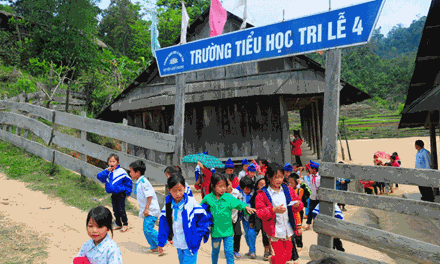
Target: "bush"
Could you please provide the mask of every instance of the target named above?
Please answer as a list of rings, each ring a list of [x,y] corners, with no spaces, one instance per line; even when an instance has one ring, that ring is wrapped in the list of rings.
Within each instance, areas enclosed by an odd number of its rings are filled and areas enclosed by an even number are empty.
[[[5,65],[18,65],[20,62],[20,52],[17,45],[18,42],[10,40],[15,38],[13,36],[10,32],[0,31],[0,65],[2,61]]]
[[[32,93],[37,91],[35,84],[30,80],[26,78],[20,78],[14,83],[13,87],[19,94],[22,90],[23,91],[27,94],[28,93]]]

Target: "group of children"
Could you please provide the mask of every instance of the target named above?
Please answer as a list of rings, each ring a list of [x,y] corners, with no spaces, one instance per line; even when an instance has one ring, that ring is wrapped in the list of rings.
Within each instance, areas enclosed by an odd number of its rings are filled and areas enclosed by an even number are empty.
[[[395,189],[398,189],[398,184],[395,184],[395,188],[393,188],[393,183],[387,182],[382,182],[366,181],[360,180],[361,184],[362,184],[366,194],[375,194],[380,195],[382,194],[387,195],[393,193]],[[401,165],[401,161],[399,157],[397,152],[394,152],[390,157],[390,162],[384,163],[381,161],[379,155],[375,154],[374,153],[373,159],[374,165],[377,166],[383,166],[400,167]]]
[[[109,167],[98,175],[98,179],[106,184],[106,191],[112,194],[112,203],[115,219],[115,227],[112,226],[112,217],[110,211],[102,206],[95,207],[89,213],[86,224],[88,233],[91,239],[83,245],[74,263],[122,263],[122,257],[118,246],[106,233],[120,228],[122,232],[127,231],[128,223],[125,211],[125,198],[131,195],[132,181],[136,183],[134,190],[140,207],[139,217],[143,222],[143,231],[152,251],[163,255],[165,245],[169,243],[176,247],[180,264],[191,264],[197,262],[197,253],[202,242],[206,243],[211,235],[212,251],[212,263],[217,264],[222,241],[226,258],[227,264],[234,264],[234,258],[240,258],[241,223],[244,230],[245,240],[249,250],[245,255],[252,259],[256,258],[256,238],[261,229],[265,249],[264,258],[274,264],[282,264],[299,259],[297,251],[302,249],[302,221],[306,216],[308,225],[305,229],[310,228],[311,220],[317,212],[315,208],[318,203],[316,194],[320,179],[318,172],[319,164],[312,162],[306,165],[307,176],[300,176],[303,169],[296,164],[283,166],[263,160],[258,163],[242,160],[243,169],[237,177],[234,173],[234,165],[230,159],[226,163],[224,173],[215,172],[205,167],[199,162],[199,177],[195,185],[195,189],[201,189],[203,198],[200,204],[194,199],[190,186],[186,183],[181,170],[178,166],[167,167],[164,172],[167,178],[167,187],[170,194],[166,197],[164,207],[160,209],[154,189],[145,176],[146,165],[140,160],[130,164],[130,177],[119,165],[119,156],[112,154],[108,160]],[[159,231],[154,230],[154,225],[159,218]],[[304,216],[303,207],[309,208]]]

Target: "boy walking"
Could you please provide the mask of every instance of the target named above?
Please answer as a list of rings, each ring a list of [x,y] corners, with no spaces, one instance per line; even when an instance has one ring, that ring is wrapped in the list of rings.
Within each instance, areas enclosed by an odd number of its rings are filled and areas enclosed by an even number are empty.
[[[147,240],[150,245],[150,249],[154,252],[158,252],[158,232],[154,228],[155,223],[160,215],[160,209],[158,201],[154,189],[149,181],[144,177],[146,167],[143,161],[139,160],[130,164],[130,175],[132,179],[136,180],[135,190],[134,191],[137,196],[137,200],[140,208],[139,217],[143,222],[143,228],[144,234]]]

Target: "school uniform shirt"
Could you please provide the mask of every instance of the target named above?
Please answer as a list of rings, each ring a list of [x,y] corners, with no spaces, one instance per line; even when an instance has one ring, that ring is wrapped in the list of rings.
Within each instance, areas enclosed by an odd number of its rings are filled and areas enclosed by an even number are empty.
[[[236,188],[232,190],[231,195],[235,198],[239,200],[242,200],[242,191],[237,188]],[[233,209],[232,212],[232,219],[233,223],[236,223],[239,217],[239,210],[235,209]]]
[[[118,165],[112,173],[106,169],[101,172],[97,175],[98,180],[105,184],[105,189],[107,193],[116,194],[120,193],[124,193],[128,196],[130,196],[132,191],[132,179],[128,175],[126,171]]]
[[[334,208],[335,212],[334,210],[335,214],[334,217],[339,219],[344,220],[344,218],[342,212],[337,204],[335,204],[335,210]],[[315,208],[312,213],[312,217],[315,218],[319,213],[319,203]]]
[[[81,248],[77,256],[78,257],[87,257],[91,264],[122,264],[122,257],[121,252],[117,244],[112,240],[108,234],[107,234],[105,238],[99,244],[95,246],[94,241],[91,239],[86,242]]]
[[[177,220],[174,221],[175,212],[172,208],[171,216],[173,220],[172,226],[174,235],[173,239],[173,243],[176,248],[184,249],[188,249],[195,255],[198,251],[203,238],[205,243],[208,241],[210,231],[210,227],[212,224],[212,218],[200,204],[196,201],[194,197],[191,197],[185,194],[183,200],[183,206],[176,205],[180,208],[177,214]],[[173,203],[174,198],[170,195],[165,198],[165,206],[162,208],[159,223],[158,242],[158,246],[164,247],[166,243],[170,232],[168,223],[166,217],[166,204]]]
[[[160,209],[156,194],[154,189],[150,182],[144,177],[146,176],[142,176],[137,180],[135,188],[135,194],[137,195],[137,199],[140,208],[139,217],[142,220],[144,217],[144,213],[147,202],[148,197],[153,197],[149,208],[149,214],[150,216],[159,217],[160,215]]]
[[[247,206],[251,207],[251,199],[253,195],[254,192],[252,191],[249,195],[245,194],[242,190],[240,190],[241,196],[240,200],[247,204]],[[249,217],[250,217],[249,215],[245,215],[244,217],[243,215],[244,220],[249,221]]]
[[[246,177],[246,172],[247,171],[243,170],[239,173],[238,180],[241,181],[241,180],[245,175]]]
[[[318,172],[316,175],[311,174],[310,177],[310,183],[309,188],[310,186],[311,192],[310,199],[313,200],[317,200],[317,189],[319,188],[320,184],[320,176]]]
[[[187,244],[185,240],[185,235],[183,227],[182,212],[184,211],[181,211],[177,212],[177,220],[173,222],[173,232],[174,236],[173,239],[173,243],[176,248],[182,249],[186,249],[188,248]],[[173,208],[173,210],[173,216],[175,213]],[[182,202],[185,203],[184,199]]]
[[[222,237],[228,237],[233,235],[232,214],[232,209],[237,209],[243,211],[247,205],[247,204],[237,199],[228,193],[224,193],[218,200],[213,192],[205,196],[201,203],[202,207],[205,203],[209,207],[210,212],[212,215],[214,224],[211,235],[213,238]],[[245,210],[245,216],[247,213]]]
[[[289,222],[288,212],[287,210],[283,213],[281,214],[276,212],[275,231],[274,237],[279,238],[285,239],[290,237],[292,236],[294,232]],[[280,188],[279,192],[274,191],[270,186],[268,189],[268,193],[269,193],[272,199],[273,207],[280,206],[278,205],[283,205],[287,208],[287,201],[284,193],[282,189]]]
[[[185,193],[189,196],[193,196],[193,194],[191,188],[188,184],[188,183],[185,182]]]

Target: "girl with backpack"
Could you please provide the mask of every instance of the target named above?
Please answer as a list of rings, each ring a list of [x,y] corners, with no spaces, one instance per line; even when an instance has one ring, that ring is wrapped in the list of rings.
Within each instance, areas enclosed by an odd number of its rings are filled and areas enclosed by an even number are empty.
[[[210,228],[212,222],[208,214],[193,197],[188,195],[185,191],[185,181],[182,175],[178,174],[174,174],[168,178],[167,183],[170,193],[165,200],[165,205],[161,212],[159,225],[158,246],[158,250],[159,254],[163,254],[163,248],[168,241],[172,241],[173,245],[176,247],[180,264],[195,264],[197,261],[197,255],[203,237],[205,244],[209,238]]]
[[[275,255],[271,257],[271,264],[284,264],[291,260],[292,250],[292,245],[291,238],[295,232],[298,236],[297,224],[294,215],[303,209],[303,205],[296,193],[292,188],[283,183],[284,175],[284,168],[276,163],[272,163],[268,166],[266,175],[269,181],[269,186],[265,186],[258,192],[255,203],[257,211],[257,217],[261,219],[263,223],[263,228],[269,236],[271,245],[274,251]]]
[[[253,228],[256,234],[255,236],[257,236],[260,230],[262,231],[262,239],[265,250],[263,260],[268,261],[270,256],[272,255],[272,252],[269,239],[266,232],[262,228],[262,223],[261,219],[256,216],[256,214],[252,214],[249,219],[249,221],[251,228]],[[251,208],[255,208],[255,202],[258,191],[262,190],[262,188],[266,186],[266,180],[265,178],[261,178],[256,181],[254,188],[254,191],[250,202],[251,204]]]

